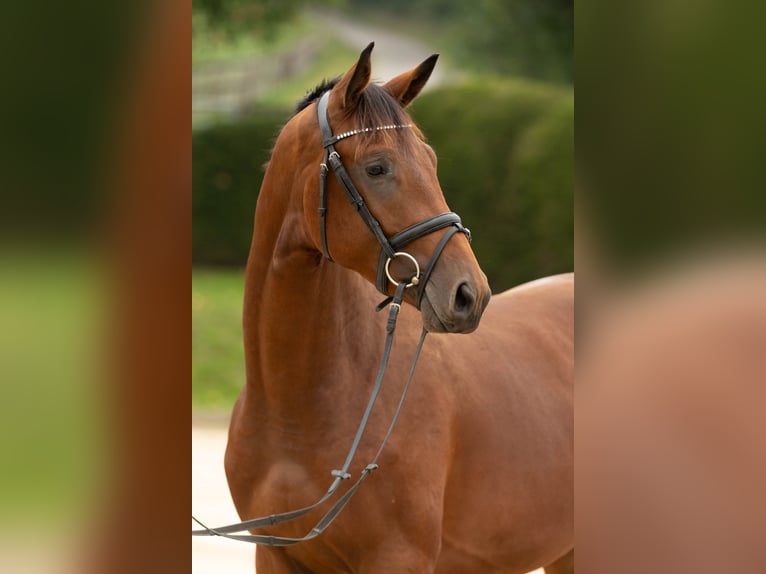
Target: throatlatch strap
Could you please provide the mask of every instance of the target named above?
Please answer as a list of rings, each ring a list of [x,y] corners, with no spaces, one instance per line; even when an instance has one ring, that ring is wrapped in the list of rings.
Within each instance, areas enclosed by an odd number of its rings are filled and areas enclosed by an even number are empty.
[[[327,163],[328,161],[329,151],[326,149],[323,163],[320,166],[320,180],[319,203],[318,211],[320,220],[320,230],[322,247],[324,255],[330,262],[334,261],[329,252],[326,229],[327,205],[326,182],[326,178],[328,170],[329,169]]]

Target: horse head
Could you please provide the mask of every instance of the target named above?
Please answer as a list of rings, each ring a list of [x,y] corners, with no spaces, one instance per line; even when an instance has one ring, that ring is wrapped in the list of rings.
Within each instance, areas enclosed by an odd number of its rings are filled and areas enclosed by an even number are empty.
[[[395,77],[383,85],[371,83],[370,43],[346,74],[310,97],[296,116],[302,134],[295,139],[312,168],[302,171],[302,203],[306,233],[317,252],[335,264],[356,271],[386,294],[392,295],[396,282],[415,283],[405,291],[404,300],[420,308],[425,328],[432,332],[468,333],[476,329],[491,294],[486,277],[479,266],[469,244],[470,234],[457,215],[449,211],[437,177],[437,157],[405,109],[425,85],[436,63],[437,55],[431,56],[418,66]]]

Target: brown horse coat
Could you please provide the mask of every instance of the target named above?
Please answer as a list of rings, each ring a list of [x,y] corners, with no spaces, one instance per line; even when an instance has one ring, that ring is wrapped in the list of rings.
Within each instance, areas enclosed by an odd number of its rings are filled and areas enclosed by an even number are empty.
[[[258,574],[344,572],[365,574],[402,573],[522,573],[553,562],[569,552],[573,544],[573,384],[573,277],[569,275],[538,280],[493,297],[485,309],[490,290],[465,238],[460,234],[449,241],[428,283],[421,311],[403,304],[386,380],[351,470],[355,476],[374,455],[395,410],[423,323],[430,331],[400,420],[375,471],[328,530],[314,540],[285,548],[258,547],[256,562]],[[328,238],[335,263],[321,257],[317,211],[318,168],[323,152],[313,104],[291,118],[279,137],[259,196],[252,247],[246,275],[244,322],[247,380],[233,412],[225,463],[232,496],[242,520],[310,505],[324,493],[332,479],[328,472],[342,463],[364,410],[384,344],[386,315],[373,310],[382,297],[373,286],[379,247],[333,181],[329,187]],[[364,142],[350,138],[337,145],[346,166],[388,235],[447,209],[435,174],[435,156],[414,129]],[[331,92],[330,117],[335,133],[365,124],[357,114],[368,91],[370,46]],[[434,57],[383,87],[402,110],[422,88],[435,62]],[[299,537],[311,530],[324,508],[293,522],[257,532]],[[442,234],[435,233],[414,242],[407,250],[424,263]],[[389,176],[370,176],[364,171],[370,161],[383,162]]]

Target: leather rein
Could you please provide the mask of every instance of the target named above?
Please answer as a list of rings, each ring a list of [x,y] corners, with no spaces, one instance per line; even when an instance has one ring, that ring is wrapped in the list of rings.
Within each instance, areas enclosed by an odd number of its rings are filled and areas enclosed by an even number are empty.
[[[305,515],[327,501],[337,490],[342,482],[351,478],[349,470],[364,433],[380,389],[389,361],[397,319],[406,289],[416,287],[415,304],[419,308],[427,282],[438,259],[450,238],[457,232],[462,232],[471,240],[470,231],[462,225],[460,217],[453,212],[443,213],[417,223],[389,237],[385,235],[380,224],[370,211],[346,170],[334,145],[341,140],[364,132],[410,128],[412,125],[391,125],[359,129],[333,135],[327,112],[330,91],[323,93],[317,107],[319,124],[325,150],[324,160],[320,166],[319,213],[323,254],[329,261],[333,261],[328,249],[326,229],[327,207],[326,178],[328,170],[332,170],[350,202],[381,245],[376,286],[387,298],[377,307],[378,311],[389,304],[389,313],[386,329],[387,333],[382,357],[370,397],[351,446],[342,467],[331,471],[334,480],[323,496],[311,505],[295,510],[214,528],[207,527],[192,515],[192,519],[203,528],[191,531],[193,536],[217,536],[266,546],[288,546],[316,538],[331,524],[369,475],[378,468],[377,462],[398,421],[427,333],[423,328],[400,399],[387,431],[374,457],[365,467],[355,482],[330,508],[307,534],[297,538],[267,535],[237,534],[246,531],[286,523]],[[401,250],[406,245],[428,234],[444,228],[449,228],[439,242],[423,272],[414,256]],[[404,257],[413,264],[414,272],[408,280],[398,281],[391,277],[389,270],[390,261],[398,257]],[[387,280],[395,286],[394,296],[389,296]]]

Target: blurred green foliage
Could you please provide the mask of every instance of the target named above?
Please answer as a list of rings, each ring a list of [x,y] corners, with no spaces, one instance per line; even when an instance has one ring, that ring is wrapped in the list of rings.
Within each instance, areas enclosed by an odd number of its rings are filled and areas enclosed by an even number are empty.
[[[193,163],[192,168],[193,193],[192,198],[192,219],[193,223],[192,250],[194,263],[234,265],[245,265],[252,237],[254,210],[264,171],[263,167],[270,157],[271,148],[285,119],[289,116],[290,111],[259,108],[257,113],[251,116],[248,121],[236,124],[219,124],[213,127],[193,133],[192,144]]]
[[[599,259],[600,272],[619,274],[642,273],[657,261],[700,248],[735,241],[763,241],[766,231],[766,196],[764,192],[764,133],[766,129],[766,76],[761,71],[763,17],[731,8],[728,3],[706,3],[703,9],[689,11],[674,3],[637,3],[615,12],[603,5],[583,9],[577,54],[579,102],[578,107],[578,136],[578,185],[583,189],[581,230],[590,243],[591,257]]]
[[[528,81],[480,77],[457,88],[446,88],[423,94],[414,104],[413,114],[439,157],[438,175],[448,203],[474,232],[473,248],[495,292],[536,277],[573,270],[573,136],[574,105],[572,90]]]
[[[202,27],[233,39],[243,36],[258,37],[270,42],[279,37],[284,26],[290,24],[306,9],[315,7],[339,6],[345,4],[344,0],[192,0],[193,22],[193,29]]]
[[[441,50],[449,52],[458,65],[477,71],[507,74],[560,83],[573,82],[574,0],[480,0],[473,2],[458,2],[454,0],[388,0],[384,4],[376,0],[345,0],[348,6],[359,11],[382,11],[400,20],[408,27],[417,22],[426,36]],[[434,34],[429,33],[429,29],[439,31]]]
[[[283,24],[291,22],[306,8],[343,8],[349,13],[359,15],[387,15],[392,26],[419,27],[419,35],[425,35],[441,49],[448,50],[460,65],[479,71],[518,75],[534,79],[567,83],[573,82],[573,44],[574,0],[482,0],[475,2],[460,2],[453,0],[387,0],[384,4],[377,0],[193,0],[193,26],[195,38],[221,33],[231,40],[239,36],[259,37],[271,42],[278,38]],[[439,47],[440,40],[449,44]]]
[[[448,202],[474,231],[474,248],[495,292],[539,276],[573,270],[573,91],[530,81],[480,77],[458,86],[440,88],[422,95],[413,106],[413,114],[439,156],[439,177]],[[252,235],[253,214],[265,163],[282,122],[290,115],[288,110],[262,110],[246,122],[235,125],[222,125],[193,133],[193,259],[195,263],[245,265]]]
[[[205,15],[210,24],[233,33],[244,31],[269,35],[275,26],[290,19],[295,16],[298,10],[306,4],[305,0],[192,0],[192,8],[195,13]]]
[[[244,284],[244,271],[237,269],[197,269],[192,272],[192,369],[192,406],[197,407],[230,407],[234,402],[245,379],[244,353],[241,327]]]
[[[0,67],[3,71],[3,85],[0,96],[0,243],[62,243],[62,239],[81,241],[95,227],[106,195],[110,192],[108,170],[113,167],[121,144],[116,141],[123,133],[122,114],[127,112],[126,98],[133,95],[136,75],[133,58],[141,54],[138,30],[145,15],[140,2],[79,2],[75,5],[54,3],[42,9],[37,3],[4,3],[0,27]]]
[[[0,360],[0,456],[3,463],[0,479],[0,511],[6,525],[26,526],[31,523],[39,528],[41,517],[47,526],[65,524],[84,517],[98,499],[101,466],[104,462],[102,417],[97,413],[104,392],[98,385],[99,357],[104,348],[99,343],[102,329],[98,322],[104,301],[96,257],[82,252],[11,248],[4,247],[0,252]]]

